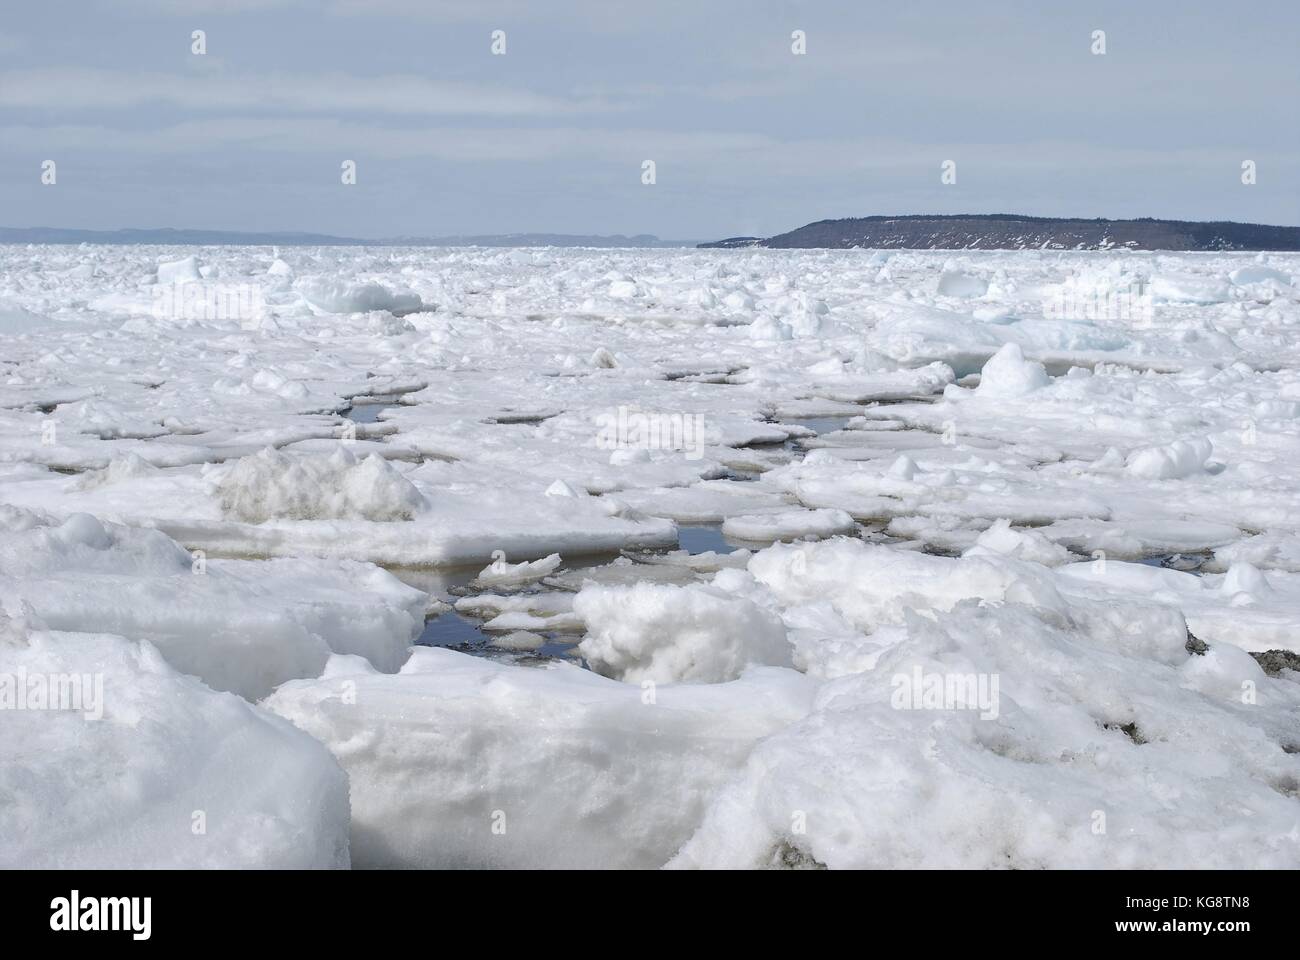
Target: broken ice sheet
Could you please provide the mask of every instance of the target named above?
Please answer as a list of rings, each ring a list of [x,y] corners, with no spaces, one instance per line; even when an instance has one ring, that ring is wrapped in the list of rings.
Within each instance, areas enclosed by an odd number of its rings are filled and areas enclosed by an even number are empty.
[[[69,828],[39,813],[69,799],[60,770],[92,769],[97,786],[65,816],[103,841],[91,850],[46,844],[62,865],[785,866],[1296,866],[1297,678],[1285,665],[1300,633],[1300,343],[1300,258],[1293,254],[702,250],[487,250],[0,247],[0,598],[5,662],[104,672],[123,693],[91,742],[66,721],[23,716],[42,745],[7,786],[34,837]],[[155,314],[157,287],[239,276],[268,308],[260,322]],[[999,680],[997,710],[895,709],[892,680],[914,672]],[[205,856],[127,826],[195,806],[191,793],[217,791],[227,817],[211,819]],[[1062,315],[1062,298],[1127,290],[1137,281],[1154,296],[1150,317]],[[157,771],[148,793],[125,791],[111,763]],[[227,742],[247,754],[219,754],[214,781],[190,761]],[[166,722],[167,745],[129,726],[137,716]],[[509,818],[508,843],[482,829],[499,809]],[[658,434],[619,433],[635,413]],[[1104,841],[1090,830],[1095,809],[1111,817]],[[256,826],[288,824],[295,847]]]

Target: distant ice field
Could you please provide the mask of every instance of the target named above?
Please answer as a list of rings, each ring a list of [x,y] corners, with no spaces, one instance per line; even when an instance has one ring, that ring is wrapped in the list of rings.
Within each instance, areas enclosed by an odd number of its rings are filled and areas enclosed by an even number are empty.
[[[267,247],[0,246],[0,725],[0,865],[169,866],[1300,867],[1300,255],[1053,251],[853,251]]]

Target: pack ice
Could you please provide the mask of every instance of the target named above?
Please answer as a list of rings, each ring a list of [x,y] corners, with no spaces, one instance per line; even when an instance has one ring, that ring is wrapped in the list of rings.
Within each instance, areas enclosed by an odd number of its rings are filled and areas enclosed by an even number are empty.
[[[1300,256],[1275,254],[354,248],[158,247],[0,247],[0,858],[3,866],[801,868],[1299,867],[1300,834]]]

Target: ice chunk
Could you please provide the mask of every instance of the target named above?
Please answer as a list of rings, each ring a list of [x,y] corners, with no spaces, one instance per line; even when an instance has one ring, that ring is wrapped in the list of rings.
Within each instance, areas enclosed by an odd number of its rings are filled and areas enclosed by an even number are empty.
[[[577,498],[587,495],[586,491],[580,490],[564,480],[556,479],[545,491],[545,496]]]
[[[857,526],[852,517],[843,510],[827,509],[786,511],[778,513],[729,517],[722,524],[721,530],[724,536],[751,541],[769,541],[793,539],[808,536],[822,537],[851,533]]]
[[[37,631],[18,642],[0,643],[0,699],[27,696],[5,704],[0,751],[0,867],[49,869],[260,868],[292,869],[349,866],[349,809],[347,777],[318,740],[232,694],[216,693],[171,669],[151,645],[107,635]]]
[[[158,284],[179,284],[202,281],[202,277],[196,256],[189,256],[175,261],[163,261],[158,264],[156,274]]]
[[[1291,286],[1291,277],[1279,270],[1263,265],[1253,265],[1239,268],[1230,272],[1229,277],[1234,285],[1242,286],[1273,281],[1282,286]]]
[[[375,521],[409,520],[424,508],[424,500],[418,490],[385,459],[373,454],[359,461],[341,446],[329,456],[293,456],[268,448],[254,456],[242,458],[222,473],[215,487],[225,514],[251,524],[273,519],[361,519]]]
[[[1132,626],[1120,616],[1071,620],[1021,605],[987,606],[969,600],[949,613],[907,616],[904,637],[882,653],[873,668],[821,687],[813,714],[758,744],[742,774],[717,794],[700,829],[671,865],[744,868],[801,864],[845,868],[1259,868],[1294,868],[1300,860],[1296,842],[1294,727],[1289,719],[1300,705],[1300,685],[1266,678],[1243,654],[1206,661],[1183,650],[1175,663],[1123,653]],[[1258,689],[1258,705],[1242,706],[1243,683]]]
[[[946,270],[941,274],[938,284],[937,293],[942,296],[962,298],[982,297],[988,292],[989,284],[986,279],[956,270]]]
[[[970,557],[1001,555],[1054,567],[1069,562],[1073,556],[1069,550],[1054,542],[1035,530],[1012,528],[1009,520],[1003,519],[998,521],[977,537],[975,544],[962,555]]]
[[[483,587],[517,585],[522,585],[539,580],[553,573],[561,565],[561,557],[556,552],[538,560],[521,562],[516,564],[507,563],[503,553],[475,577],[475,584]]]
[[[619,683],[563,663],[544,669],[506,665],[446,650],[421,648],[399,675],[293,682],[282,687],[265,704],[326,743],[347,770],[351,786],[354,866],[364,867],[654,868],[666,862],[697,826],[709,796],[739,768],[757,741],[805,715],[814,684],[793,670],[756,668],[737,681],[716,685],[663,685],[650,689]]]
[[[210,558],[191,554],[161,532],[105,523],[87,514],[76,514],[59,523],[27,513],[31,525],[23,528],[15,511],[0,542],[0,596],[27,603],[48,627],[64,631],[109,632],[152,642],[175,669],[198,677],[210,686],[257,700],[286,679],[318,676],[331,653],[359,654],[380,670],[396,671],[423,624],[425,595],[370,564],[306,559],[259,561]]]
[[[748,569],[785,607],[826,601],[856,629],[869,634],[883,625],[902,624],[908,611],[947,611],[970,597],[990,601],[1016,600],[1063,612],[1065,605],[1047,571],[1035,564],[1011,563],[1001,556],[962,559],[934,556],[841,538],[817,543],[776,545],[753,556]]]
[[[645,681],[715,683],[736,678],[750,664],[790,665],[791,652],[781,621],[749,600],[703,585],[680,586],[638,583],[628,587],[586,585],[574,600],[574,613],[586,622],[588,632],[579,649],[595,672],[636,684]]]
[[[1187,274],[1163,274],[1152,276],[1150,285],[1153,298],[1158,301],[1177,303],[1207,304],[1225,301],[1230,297],[1228,285],[1220,280]]]
[[[1050,381],[1043,364],[1026,359],[1020,346],[1015,343],[1007,343],[1001,347],[983,367],[980,382],[976,390],[977,396],[1000,398],[1019,397],[1048,385]]]
[[[1206,463],[1213,451],[1213,443],[1206,437],[1176,440],[1169,444],[1139,449],[1129,455],[1125,470],[1132,476],[1150,479],[1178,479],[1205,472]]]
[[[294,285],[309,303],[326,313],[339,314],[364,313],[377,310],[385,310],[397,316],[422,311],[425,307],[419,296],[408,291],[396,291],[376,282],[350,282],[318,277],[299,279]]]

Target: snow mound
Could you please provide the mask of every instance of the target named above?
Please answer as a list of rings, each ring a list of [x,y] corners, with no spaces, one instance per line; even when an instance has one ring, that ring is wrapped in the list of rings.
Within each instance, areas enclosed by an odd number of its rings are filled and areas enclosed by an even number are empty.
[[[295,456],[268,448],[253,456],[242,458],[222,473],[215,486],[225,515],[252,524],[274,519],[308,520],[325,519],[355,519],[375,521],[408,521],[425,508],[425,500],[415,486],[385,460],[374,453],[359,461],[342,446],[330,455]]]
[[[0,696],[20,685],[26,689],[25,708],[5,709],[0,749],[0,867],[49,869],[260,868],[288,869],[348,867],[349,811],[347,776],[320,742],[234,695],[214,692],[169,667],[153,646],[107,635],[37,631],[0,645]],[[46,695],[44,708],[35,707],[37,695]]]
[[[790,665],[792,653],[780,620],[747,599],[701,585],[680,586],[643,583],[626,586],[585,585],[573,602],[574,613],[586,622],[588,633],[578,648],[594,670],[602,675],[634,683],[646,681],[713,683],[736,679],[749,664]]]
[[[1080,604],[1058,611],[1019,604],[991,606],[970,599],[947,613],[907,614],[896,639],[870,670],[832,681],[820,689],[812,715],[758,744],[743,773],[715,797],[704,823],[671,865],[681,867],[750,867],[818,863],[834,868],[1294,868],[1300,861],[1295,808],[1300,761],[1295,754],[1300,685],[1267,678],[1250,656],[1226,644],[1201,657],[1181,649],[1186,628],[1161,630],[1163,657],[1147,658],[1138,637],[1148,624],[1126,622],[1127,609]]]
[[[1239,286],[1272,282],[1288,288],[1291,284],[1291,277],[1279,270],[1262,265],[1253,265],[1230,271],[1229,278],[1233,284]]]
[[[723,535],[738,539],[759,542],[792,539],[807,536],[825,537],[834,535],[851,533],[856,525],[852,517],[843,510],[831,509],[798,510],[762,515],[745,515],[726,518],[721,527]]]
[[[1150,286],[1153,299],[1158,302],[1202,304],[1219,303],[1230,299],[1230,292],[1227,284],[1218,279],[1184,274],[1152,275]]]
[[[1152,479],[1178,479],[1205,472],[1207,461],[1213,452],[1213,443],[1206,437],[1176,440],[1170,444],[1139,449],[1130,454],[1126,462],[1126,472],[1131,476]]]
[[[941,274],[938,284],[937,291],[938,295],[960,298],[968,298],[981,297],[988,293],[989,285],[988,280],[955,270],[946,270]]]
[[[78,478],[73,485],[79,490],[91,490],[101,486],[144,477],[157,474],[158,469],[135,453],[128,452],[112,459],[103,470],[89,471]]]
[[[157,265],[156,274],[158,284],[181,284],[202,281],[202,277],[196,256],[189,256],[184,258],[172,261],[162,261]]]
[[[387,311],[397,316],[418,312],[426,309],[419,296],[408,291],[395,291],[377,282],[349,282],[316,277],[300,279],[293,285],[311,305],[326,313],[337,314],[365,313],[380,310]]]
[[[828,601],[852,628],[868,635],[882,626],[902,624],[909,610],[948,611],[967,598],[995,602],[1015,600],[1058,609],[1062,602],[1042,566],[1006,564],[1001,558],[976,557],[961,560],[867,544],[859,540],[837,539],[817,543],[779,544],[756,554],[750,561],[748,571],[785,607]]]
[[[973,547],[964,552],[963,557],[974,557],[1000,555],[1053,567],[1069,562],[1074,557],[1069,550],[1034,530],[1013,528],[1008,519],[1001,519],[978,536]]]
[[[1043,364],[1026,359],[1020,346],[1015,343],[1006,343],[984,365],[976,394],[982,397],[1006,398],[1023,396],[1048,385],[1050,381]]]
[[[717,685],[665,685],[649,690],[609,680],[568,664],[546,669],[507,665],[446,650],[420,647],[398,676],[332,673],[330,679],[287,683],[264,704],[324,742],[347,770],[351,787],[353,864],[358,867],[653,868],[664,864],[699,824],[709,796],[739,769],[756,742],[806,714],[814,684],[793,670],[757,667],[735,682]]]
[[[257,700],[287,679],[319,676],[332,652],[362,656],[377,669],[396,672],[422,627],[426,596],[370,564],[307,559],[233,560],[196,557],[161,532],[106,523],[86,514],[75,514],[60,522],[9,508],[0,519],[0,527],[9,530],[0,540],[0,596],[28,604],[47,627],[68,632],[108,632],[153,643],[173,668],[198,677],[211,687]]]

